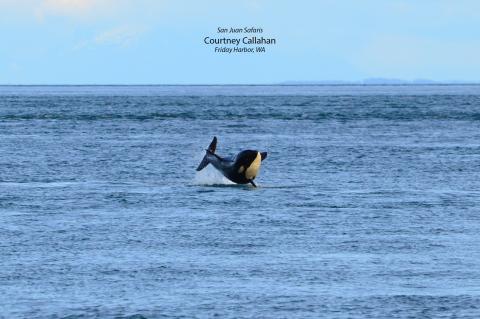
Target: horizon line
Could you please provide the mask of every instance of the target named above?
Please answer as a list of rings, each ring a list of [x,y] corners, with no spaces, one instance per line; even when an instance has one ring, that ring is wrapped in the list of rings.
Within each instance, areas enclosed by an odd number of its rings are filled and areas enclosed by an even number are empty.
[[[182,83],[157,84],[149,83],[135,83],[131,84],[123,83],[82,83],[78,84],[66,83],[40,84],[4,84],[0,83],[0,87],[4,87],[23,86],[27,87],[42,86],[439,86],[446,85],[450,86],[473,85],[480,85],[480,82],[442,82],[420,83],[411,82],[399,83],[391,83],[385,82],[373,83],[349,82],[338,82],[332,81],[332,83],[327,82],[323,83],[308,82],[302,83],[291,83],[287,82],[273,83],[217,83],[219,84],[211,83],[192,83],[188,84]]]

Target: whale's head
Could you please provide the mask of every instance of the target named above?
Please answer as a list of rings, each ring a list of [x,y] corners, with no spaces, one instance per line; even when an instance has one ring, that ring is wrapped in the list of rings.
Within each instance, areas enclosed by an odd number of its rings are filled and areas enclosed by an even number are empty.
[[[255,150],[244,150],[238,154],[235,161],[236,167],[238,167],[238,174],[244,174],[247,180],[251,180],[255,179],[259,172],[262,160],[266,158],[267,153],[261,153]]]

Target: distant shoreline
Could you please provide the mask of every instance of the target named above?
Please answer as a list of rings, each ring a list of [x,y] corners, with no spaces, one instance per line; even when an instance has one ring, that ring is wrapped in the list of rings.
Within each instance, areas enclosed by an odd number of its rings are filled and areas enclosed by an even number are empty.
[[[94,87],[98,86],[107,87],[123,87],[127,86],[132,87],[159,87],[166,86],[164,87],[179,86],[197,86],[210,87],[233,86],[283,86],[287,87],[324,86],[356,86],[360,87],[383,86],[457,86],[480,86],[480,82],[472,82],[474,83],[465,82],[453,83],[443,82],[437,83],[317,83],[319,84],[311,83],[299,84],[289,83],[256,84],[0,84],[0,87],[78,87]]]

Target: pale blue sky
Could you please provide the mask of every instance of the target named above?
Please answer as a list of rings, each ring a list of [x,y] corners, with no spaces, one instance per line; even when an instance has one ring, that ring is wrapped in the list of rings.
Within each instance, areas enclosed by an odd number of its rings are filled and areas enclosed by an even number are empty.
[[[0,0],[0,84],[207,84],[230,83],[274,83],[286,81],[311,81],[334,80],[355,81],[372,77],[399,78],[409,80],[424,78],[440,81],[480,81],[480,1],[472,0],[299,0],[295,1],[265,0],[208,1],[184,0]],[[275,37],[278,42],[265,54],[243,55],[229,55],[214,53],[212,48],[203,44],[204,36],[215,36],[218,27],[260,27],[265,30],[264,36]]]

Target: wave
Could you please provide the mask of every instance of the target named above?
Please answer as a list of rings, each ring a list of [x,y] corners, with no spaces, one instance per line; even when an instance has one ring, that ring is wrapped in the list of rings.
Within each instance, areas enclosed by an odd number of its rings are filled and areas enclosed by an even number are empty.
[[[278,96],[274,97],[132,97],[77,98],[71,97],[27,98],[7,99],[0,101],[0,120],[10,121],[35,120],[70,121],[97,121],[120,120],[144,121],[155,120],[228,120],[232,121],[255,120],[283,120],[316,121],[332,120],[345,121],[370,119],[414,121],[419,120],[457,120],[476,121],[480,120],[480,96],[377,96],[305,97]]]
[[[451,111],[445,112],[423,112],[419,111],[385,112],[380,111],[372,112],[360,112],[356,111],[348,112],[323,112],[276,112],[245,114],[237,114],[229,112],[219,112],[216,114],[199,114],[194,112],[170,113],[128,114],[76,114],[54,113],[18,114],[0,114],[0,120],[9,121],[23,121],[36,120],[59,121],[93,121],[126,120],[140,121],[159,120],[236,120],[240,121],[247,120],[282,120],[315,121],[333,120],[346,121],[375,119],[392,121],[399,120],[409,121],[424,120],[455,120],[476,121],[480,121],[480,112]]]

